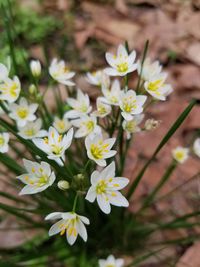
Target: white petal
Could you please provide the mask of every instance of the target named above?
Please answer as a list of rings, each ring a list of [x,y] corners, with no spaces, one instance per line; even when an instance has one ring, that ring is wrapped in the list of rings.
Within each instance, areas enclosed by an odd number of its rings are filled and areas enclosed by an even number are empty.
[[[94,202],[96,198],[96,194],[95,189],[94,187],[90,187],[85,198],[87,200],[92,203],[93,202]]]
[[[62,218],[63,213],[61,212],[54,212],[52,213],[51,213],[45,217],[45,220],[51,220],[58,219]]]
[[[109,201],[105,201],[107,200],[101,195],[97,195],[97,201],[100,208],[104,213],[109,214],[111,211],[111,209]]]
[[[50,229],[49,230],[49,236],[52,236],[57,234],[62,231],[60,230],[62,229],[61,226],[65,221],[66,220],[61,220],[52,225]]]

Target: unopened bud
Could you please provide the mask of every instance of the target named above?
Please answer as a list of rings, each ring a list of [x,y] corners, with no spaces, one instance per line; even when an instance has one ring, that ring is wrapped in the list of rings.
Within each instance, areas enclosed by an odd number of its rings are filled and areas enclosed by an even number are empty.
[[[84,175],[82,174],[77,174],[76,177],[77,180],[81,180],[80,181],[85,179]]]
[[[30,62],[30,66],[32,74],[34,77],[39,77],[41,74],[41,65],[39,60],[33,60]]]
[[[29,92],[32,96],[33,95],[37,92],[37,89],[35,85],[33,84],[32,83],[29,87]]]
[[[60,180],[57,185],[59,189],[64,190],[65,190],[69,189],[70,185],[68,181],[64,180]]]
[[[155,129],[158,128],[161,122],[160,120],[156,120],[152,118],[153,119],[150,119],[146,120],[144,128],[146,129],[144,130],[150,131]]]

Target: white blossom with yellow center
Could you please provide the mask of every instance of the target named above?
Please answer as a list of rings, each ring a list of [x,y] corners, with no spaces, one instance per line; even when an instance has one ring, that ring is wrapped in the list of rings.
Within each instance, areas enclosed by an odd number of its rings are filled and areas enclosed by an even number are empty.
[[[45,130],[41,130],[42,124],[42,120],[40,119],[38,119],[32,122],[27,122],[27,124],[23,127],[19,127],[19,132],[18,134],[25,139],[29,139],[38,138],[42,137],[47,136],[47,131]]]
[[[23,159],[23,162],[26,169],[27,173],[21,175],[17,177],[20,180],[25,184],[24,188],[20,191],[19,195],[35,194],[43,191],[53,184],[56,178],[54,172],[52,172],[49,164],[45,162],[37,163],[38,162],[33,162],[29,160]]]
[[[166,77],[167,79],[167,74],[165,73],[161,73],[157,75],[151,77],[150,80],[145,82],[144,85],[145,90],[152,96],[157,99],[160,100],[165,101],[167,96],[173,91],[171,85],[165,83]]]
[[[194,142],[193,146],[193,150],[195,154],[199,157],[200,157],[200,138],[197,138]]]
[[[89,225],[90,223],[89,219],[87,217],[78,215],[74,212],[54,212],[46,216],[45,220],[51,220],[62,219],[60,220],[54,224],[52,226],[49,231],[49,236],[52,236],[57,234],[60,233],[60,235],[66,235],[67,240],[70,245],[74,244],[78,236],[79,235],[86,243],[87,239],[87,233],[85,225]]]
[[[129,73],[135,71],[137,68],[137,64],[135,63],[136,53],[134,50],[129,54],[128,54],[126,49],[123,45],[119,45],[117,52],[117,55],[115,55],[111,53],[106,53],[106,59],[108,63],[111,67],[105,69],[105,73],[108,75],[113,76],[124,76]]]
[[[135,91],[131,90],[126,91],[128,92],[122,92],[120,96],[119,104],[122,111],[121,113],[124,119],[128,121],[132,120],[133,119],[133,115],[137,115],[143,112],[143,106],[147,98],[147,96],[143,95],[136,95]]]
[[[72,86],[76,84],[70,80],[75,74],[76,73],[69,70],[71,69],[68,68],[63,60],[58,61],[58,59],[54,58],[51,63],[50,67],[49,68],[49,72],[52,78],[58,82],[65,85]]]
[[[139,126],[138,126],[142,121],[144,117],[144,115],[142,114],[138,115],[135,115],[132,120],[128,121],[124,120],[122,124],[122,126],[126,133],[127,139],[130,139],[131,138],[131,134],[138,132],[142,131],[141,130]]]
[[[111,211],[111,204],[115,206],[122,207],[128,207],[129,205],[128,200],[127,202],[126,198],[118,191],[124,188],[129,182],[130,181],[126,178],[122,177],[115,177],[115,163],[113,162],[105,168],[100,172],[98,171],[94,171],[91,176],[91,186],[88,191],[86,196],[86,200],[90,201],[88,202],[94,202],[97,198],[97,202],[100,208],[104,213],[109,214]]]
[[[9,116],[16,121],[18,127],[23,127],[28,123],[26,122],[34,121],[36,118],[35,113],[38,107],[38,104],[34,103],[29,105],[26,99],[25,98],[21,98],[19,101],[19,104],[14,103],[10,104],[10,112]]]
[[[73,136],[73,128],[71,128],[64,136],[60,135],[54,127],[50,127],[48,133],[48,137],[43,138],[45,139],[39,138],[37,138],[33,139],[33,142],[36,146],[47,154],[49,159],[55,160],[59,165],[63,166],[63,162],[65,159],[65,151],[68,149],[72,142]]]
[[[116,140],[116,138],[112,138],[106,139],[104,141],[102,134],[98,134],[96,135],[90,135],[86,137],[85,142],[87,153],[88,158],[96,162],[97,165],[104,167],[106,166],[106,161],[105,159],[112,157],[118,152],[110,149],[113,147],[113,146]]]
[[[103,92],[104,97],[100,97],[101,101],[107,104],[118,106],[119,104],[119,100],[121,91],[120,84],[119,80],[115,79],[112,84],[110,90],[108,87],[104,87],[103,85],[102,90],[102,94]]]
[[[99,267],[123,267],[124,265],[124,260],[122,259],[115,259],[113,255],[109,255],[107,259],[101,259],[98,261],[99,265]]]
[[[65,113],[64,117],[70,119],[72,119],[80,117],[83,115],[88,114],[92,109],[92,107],[90,105],[90,100],[88,95],[83,93],[79,88],[77,91],[77,97],[76,99],[72,98],[68,98],[67,101],[67,102],[71,108],[73,109]]]
[[[9,148],[8,144],[9,140],[9,134],[4,132],[5,133],[0,133],[0,153],[4,153],[8,152]]]
[[[111,106],[107,104],[105,104],[102,100],[102,98],[98,97],[96,101],[96,104],[97,110],[93,112],[93,115],[97,117],[103,118],[107,116],[109,113],[110,115],[111,110]]]
[[[162,70],[162,66],[160,65],[159,61],[157,61],[151,62],[150,58],[146,58],[143,64],[143,68],[141,65],[141,61],[138,61],[137,72],[138,70],[138,74],[139,76],[141,72],[141,77],[144,81],[148,81],[154,76],[160,74],[161,70]],[[141,71],[141,66],[142,68],[142,74]]]
[[[100,86],[98,87],[104,86],[109,87],[110,83],[110,79],[108,75],[105,74],[104,70],[97,70],[99,71],[89,72],[86,74],[86,78],[89,83],[93,85]]]
[[[184,148],[179,146],[178,147],[172,150],[172,155],[175,160],[179,163],[183,163],[188,159],[189,155],[189,150],[188,148]]]
[[[16,77],[15,75],[13,79],[8,78],[8,77],[3,80],[3,83],[0,84],[0,100],[5,100],[11,103],[15,102],[18,98],[21,90],[21,85],[19,80],[17,76]]]
[[[65,133],[70,127],[71,129],[71,124],[67,118],[63,118],[61,119],[57,117],[55,117],[53,124],[54,128],[61,134]]]
[[[72,120],[71,123],[74,126],[78,129],[75,134],[75,138],[79,138],[87,136],[93,134],[97,134],[101,132],[101,127],[97,125],[97,121],[96,117],[92,115],[90,116],[85,115],[80,118],[81,119]]]

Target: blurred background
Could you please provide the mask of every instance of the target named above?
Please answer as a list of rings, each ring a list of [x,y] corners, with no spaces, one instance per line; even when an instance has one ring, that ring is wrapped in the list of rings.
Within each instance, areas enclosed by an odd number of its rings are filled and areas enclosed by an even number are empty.
[[[12,0],[13,24],[15,28],[14,39],[14,44],[17,51],[17,60],[20,76],[26,82],[27,70],[23,62],[24,55],[27,59],[39,59],[44,66],[48,65],[53,57],[59,57],[69,62],[72,69],[79,73],[76,77],[77,85],[83,90],[89,93],[93,99],[99,92],[85,81],[85,73],[105,67],[105,51],[115,51],[116,47],[127,40],[130,48],[137,51],[137,58],[140,57],[147,39],[150,43],[148,54],[153,60],[158,59],[169,74],[168,80],[174,88],[174,92],[166,102],[157,104],[149,109],[146,118],[153,118],[161,121],[161,126],[153,132],[136,134],[127,162],[126,176],[133,179],[147,158],[151,156],[155,148],[169,128],[190,100],[194,97],[200,98],[200,0],[101,0],[97,1],[71,0]],[[194,174],[200,171],[200,161],[192,155],[187,162],[178,168],[160,194],[168,193],[181,185],[181,190],[176,191],[164,202],[160,201],[154,207],[158,215],[169,209],[173,214],[185,214],[199,204],[200,183],[199,179],[193,179]],[[194,108],[187,120],[160,154],[158,160],[150,166],[132,202],[131,209],[135,209],[139,204],[138,197],[146,195],[158,181],[171,160],[171,150],[178,145],[191,146],[196,133],[200,128],[199,108]],[[176,267],[200,267],[199,256],[200,242],[194,245],[185,247],[183,255]],[[12,247],[21,243],[35,233],[11,231],[6,232],[0,231],[0,242],[2,247]],[[0,62],[4,62],[9,53],[6,34],[3,27],[3,19],[1,19],[0,52]],[[13,227],[18,223],[12,218],[4,216],[0,225],[1,230],[6,226]],[[180,247],[169,249],[163,257],[169,254],[176,254]],[[185,234],[186,229],[176,232],[176,237],[181,239]],[[130,82],[134,89],[135,84],[133,75]],[[158,239],[167,238],[161,235],[152,238]],[[46,80],[42,79],[42,86],[45,87]],[[195,230],[199,233],[200,229]]]

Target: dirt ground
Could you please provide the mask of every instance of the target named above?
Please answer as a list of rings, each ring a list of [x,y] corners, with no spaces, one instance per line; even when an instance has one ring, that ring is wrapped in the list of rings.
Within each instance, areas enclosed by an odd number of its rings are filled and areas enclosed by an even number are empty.
[[[131,0],[101,1],[104,3],[96,3],[100,1],[78,1],[73,16],[73,23],[67,29],[68,15],[74,7],[73,1],[61,0],[56,1],[44,0],[42,8],[48,12],[66,19],[66,29],[69,33],[80,57],[81,63],[74,61],[77,69],[81,66],[81,71],[98,68],[105,65],[105,61],[102,57],[106,50],[114,50],[118,44],[127,40],[130,47],[136,50],[140,56],[145,42],[149,39],[150,45],[148,55],[153,59],[159,59],[169,74],[168,81],[172,84],[174,91],[166,102],[158,103],[150,108],[146,117],[162,120],[159,128],[151,132],[137,134],[132,145],[126,165],[126,173],[128,177],[134,178],[145,161],[149,158],[160,141],[171,125],[193,97],[200,98],[200,0],[190,0]],[[187,183],[180,190],[164,201],[160,201],[155,208],[160,212],[170,208],[177,214],[184,214],[189,211],[194,203],[194,198],[200,194],[200,181],[198,177],[190,182],[185,183],[200,170],[200,160],[191,154],[188,161],[177,169],[161,192],[161,196],[182,184]],[[199,107],[196,107],[178,131],[158,156],[156,162],[151,164],[132,202],[132,209],[136,210],[139,205],[137,201],[139,196],[145,196],[154,187],[169,164],[171,159],[171,150],[178,145],[191,146],[195,130],[200,129]],[[200,267],[199,255],[200,243],[197,242],[186,250],[180,260],[175,266],[179,267]],[[10,239],[13,243],[20,243],[23,238],[19,233],[12,233],[3,234],[1,238],[5,244],[10,245]],[[81,89],[88,91],[92,95],[98,93],[85,82],[83,76],[78,76],[77,83]],[[43,60],[40,46],[36,45],[29,49],[32,56]],[[41,7],[33,1],[19,1],[38,11]],[[184,236],[183,232],[177,232],[177,237]],[[52,49],[52,55],[56,52]],[[175,253],[173,250],[168,253]],[[132,82],[134,86],[134,76]],[[200,229],[196,229],[198,233]]]

